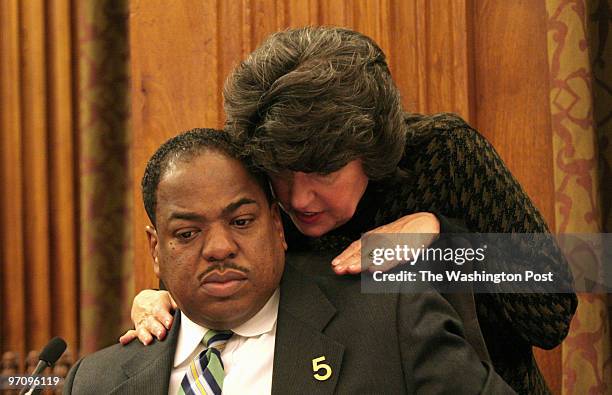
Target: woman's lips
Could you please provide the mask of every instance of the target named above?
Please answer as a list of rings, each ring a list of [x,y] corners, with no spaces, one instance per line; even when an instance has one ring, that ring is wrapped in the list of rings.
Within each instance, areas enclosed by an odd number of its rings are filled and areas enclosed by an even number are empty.
[[[214,271],[205,276],[202,281],[202,287],[207,294],[214,297],[228,297],[236,293],[247,281],[247,276],[241,272],[233,270],[226,270],[222,272]]]
[[[296,218],[301,222],[305,224],[312,224],[318,221],[321,217],[323,213],[324,212],[302,212],[294,211]]]

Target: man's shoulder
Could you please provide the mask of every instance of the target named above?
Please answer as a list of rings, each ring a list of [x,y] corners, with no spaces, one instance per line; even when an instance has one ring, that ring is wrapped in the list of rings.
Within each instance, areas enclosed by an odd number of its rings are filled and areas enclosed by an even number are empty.
[[[442,326],[463,337],[467,335],[473,346],[477,348],[481,345],[479,328],[470,326],[466,334],[462,317],[475,317],[475,311],[470,315],[474,305],[465,302],[471,300],[469,294],[453,295],[442,295],[431,284],[421,283],[417,285],[401,283],[389,285],[389,288],[383,291],[379,290],[375,293],[364,289],[360,275],[347,275],[339,276],[332,273],[325,275],[311,275],[290,267],[291,277],[299,276],[299,283],[295,281],[285,282],[292,289],[285,289],[285,292],[296,293],[305,298],[309,298],[314,292],[303,292],[314,285],[336,311],[335,320],[344,325],[350,325],[355,329],[359,327],[377,328],[385,332],[391,328],[395,328],[395,333],[401,337],[410,337],[412,329],[419,320],[429,317],[430,313],[436,316],[436,323],[445,322]]]
[[[164,341],[155,341],[146,347],[136,340],[126,345],[116,344],[98,351],[81,359],[73,367],[66,378],[64,393],[89,394],[108,393],[121,386],[129,383],[126,389],[137,391],[167,385],[177,339],[178,328],[180,327],[180,315],[175,314],[175,320],[168,336]],[[134,376],[140,376],[140,380],[133,381]]]
[[[127,361],[135,354],[138,349],[144,347],[139,341],[134,341],[125,346],[117,344],[107,347],[84,357],[75,364],[69,373],[65,385],[64,393],[76,393],[83,394],[109,392],[125,379],[122,366]]]
[[[396,308],[399,293],[388,293],[376,294],[364,292],[362,288],[361,275],[338,275],[332,274],[327,276],[312,276],[311,279],[322,291],[327,297],[339,310],[356,309],[377,309],[378,306],[384,306],[387,308]]]
[[[285,292],[298,293],[303,292],[306,284],[314,285],[336,310],[340,317],[344,317],[350,321],[356,321],[358,325],[371,325],[366,321],[384,322],[387,326],[394,321],[391,317],[397,318],[411,309],[419,310],[423,306],[432,304],[440,304],[450,307],[445,298],[430,286],[424,284],[420,292],[416,292],[405,289],[401,284],[394,288],[390,287],[387,292],[381,292],[373,293],[363,289],[361,275],[337,275],[330,270],[329,273],[310,274],[289,265],[288,267],[289,273],[293,278],[299,277],[299,281],[287,281],[283,284],[291,289],[285,289]]]
[[[82,358],[81,363],[80,370],[86,367],[98,370],[105,369],[115,370],[120,369],[123,362],[124,362],[146,347],[138,341],[133,341],[127,345],[115,344],[95,352]]]

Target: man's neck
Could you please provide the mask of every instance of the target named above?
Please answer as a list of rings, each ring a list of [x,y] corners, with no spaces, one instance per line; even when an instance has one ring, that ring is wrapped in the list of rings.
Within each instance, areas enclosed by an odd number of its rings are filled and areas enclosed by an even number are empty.
[[[240,322],[219,324],[218,322],[204,322],[192,319],[189,315],[182,311],[181,311],[183,323],[186,321],[188,326],[194,326],[202,328],[206,330],[210,329],[219,330],[231,330],[237,333],[244,332],[250,332],[254,329],[270,326],[266,323],[270,320],[271,316],[275,322],[277,316],[280,292],[278,287],[266,301],[261,308],[247,318],[242,320]]]

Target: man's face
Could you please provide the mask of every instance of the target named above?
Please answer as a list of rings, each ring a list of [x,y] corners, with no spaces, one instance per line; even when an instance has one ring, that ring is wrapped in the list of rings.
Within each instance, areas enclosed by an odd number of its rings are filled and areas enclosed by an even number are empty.
[[[164,283],[176,301],[180,309],[194,322],[212,329],[228,329],[240,325],[252,317],[267,301],[279,284],[284,267],[284,254],[286,247],[277,205],[270,206],[264,193],[240,162],[217,152],[208,150],[184,161],[180,159],[170,163],[157,188],[156,229],[148,228],[147,232],[156,274]]]

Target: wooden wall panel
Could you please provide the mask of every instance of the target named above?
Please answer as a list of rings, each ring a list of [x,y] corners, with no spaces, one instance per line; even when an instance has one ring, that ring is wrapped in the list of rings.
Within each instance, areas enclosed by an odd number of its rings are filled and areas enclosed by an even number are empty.
[[[130,8],[132,24],[130,34],[132,63],[140,66],[132,68],[132,116],[134,128],[132,154],[134,189],[134,221],[137,225],[134,232],[134,254],[142,272],[136,272],[135,280],[137,289],[147,284],[150,288],[155,277],[151,266],[143,228],[149,222],[143,209],[139,184],[148,158],[165,139],[182,131],[201,126],[220,127],[221,77],[218,73],[220,44],[218,39],[219,23],[218,2],[214,1],[176,4],[169,8],[166,1],[132,1]],[[225,26],[229,31],[240,24],[236,21]],[[207,87],[196,92],[194,86]]]
[[[258,46],[266,37],[279,29],[279,22],[283,22],[283,15],[280,15],[279,8],[276,0],[251,0],[250,4],[251,16],[250,22],[247,26],[250,28],[251,40],[251,50]]]
[[[388,47],[389,40],[387,35],[388,30],[383,27],[386,23],[384,17],[389,15],[385,10],[386,1],[359,1],[353,3],[352,12],[352,18],[349,22],[348,27],[363,33],[373,38],[383,49]]]
[[[555,230],[554,215],[554,185],[552,149],[552,133],[550,119],[546,31],[547,16],[544,2],[527,0],[504,2],[492,0],[481,0],[474,3],[473,25],[474,77],[475,117],[472,122],[494,145],[502,158],[544,216],[551,230]],[[553,393],[561,393],[561,346],[552,351],[536,350],[538,362]]]
[[[390,8],[388,25],[389,27],[390,41],[387,53],[389,66],[394,79],[401,92],[404,109],[409,112],[425,112],[422,104],[424,100],[423,87],[424,83],[419,76],[425,74],[425,67],[420,61],[418,43],[421,35],[417,21],[417,4],[413,0],[403,2],[393,2]]]
[[[353,19],[353,4],[342,0],[330,0],[332,1],[319,0],[317,23],[321,25],[326,25],[351,26]]]
[[[357,30],[373,38],[387,54],[391,71],[402,94],[403,102],[407,111],[426,113],[445,111],[455,112],[469,120],[473,111],[470,98],[471,64],[468,60],[471,52],[471,44],[467,24],[470,20],[471,3],[467,0],[457,1],[429,1],[425,0],[405,1],[379,0],[380,1],[340,2],[331,2],[332,6],[320,7],[329,14],[322,14],[320,18],[323,24],[328,24],[344,26]]]
[[[551,126],[550,122],[546,30],[546,12],[544,2],[527,0],[504,2],[492,0],[475,1],[474,17],[475,85],[474,90],[476,113],[474,124],[493,144],[541,211],[552,229],[554,229],[554,198]]]
[[[470,62],[467,57],[471,49],[471,43],[468,36],[468,17],[470,10],[468,1],[451,1],[445,2],[437,1],[417,0],[414,16],[418,35],[410,45],[416,46],[418,59],[417,68],[418,74],[414,76],[419,87],[419,102],[418,112],[424,113],[447,112],[456,112],[469,122],[471,113],[470,91]]]
[[[220,41],[223,43],[220,47],[220,54],[218,60],[218,86],[222,88],[226,75],[237,65],[240,58],[235,54],[249,53],[250,37],[245,37],[244,32],[240,29],[228,29],[220,28]],[[248,13],[245,9],[242,1],[220,1],[219,6],[219,24],[221,27],[228,26],[242,25]],[[222,105],[218,105],[218,120],[223,120],[224,117]]]
[[[290,26],[301,26],[314,25],[318,24],[319,9],[320,5],[317,0],[290,0],[286,2],[280,1],[277,2],[278,9],[277,26],[281,27]]]

